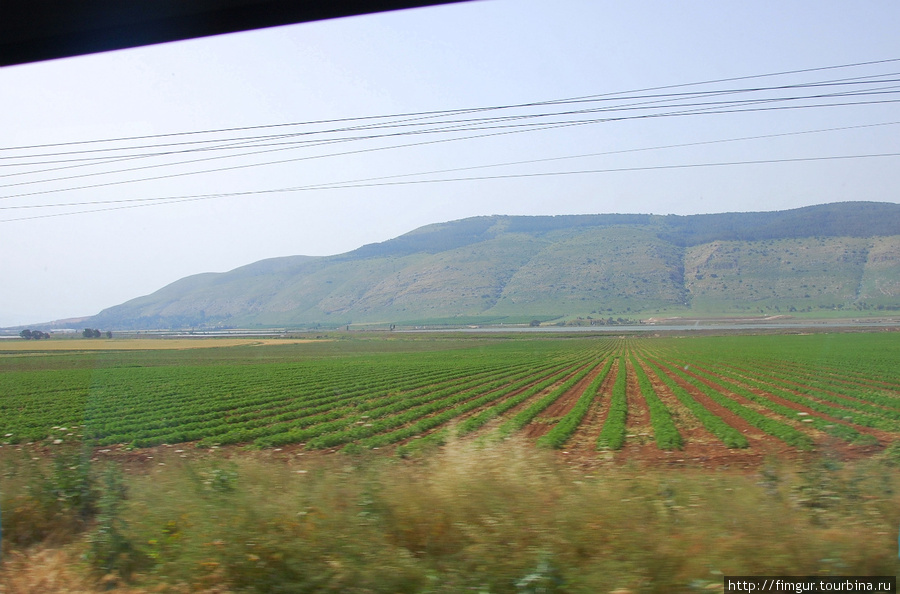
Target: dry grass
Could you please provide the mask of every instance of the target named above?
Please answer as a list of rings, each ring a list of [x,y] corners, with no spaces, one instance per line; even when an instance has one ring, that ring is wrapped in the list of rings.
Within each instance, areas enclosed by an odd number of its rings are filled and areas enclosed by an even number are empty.
[[[97,591],[97,581],[90,576],[80,567],[78,556],[67,549],[37,547],[27,551],[15,551],[5,554],[2,573],[0,573],[0,594],[33,594],[37,593],[58,594],[72,594]]]
[[[81,351],[160,350],[178,350],[212,348],[239,346],[254,346],[300,344],[313,342],[320,343],[329,339],[302,339],[256,338],[251,337],[241,338],[200,337],[194,338],[139,338],[87,339],[79,337],[75,338],[49,339],[36,341],[11,339],[0,342],[0,348],[5,352]]]
[[[277,461],[268,452],[249,452],[229,460],[190,461],[174,456],[128,473],[121,527],[129,546],[121,558],[130,571],[130,592],[610,592],[620,588],[632,593],[715,591],[725,575],[890,575],[897,574],[896,527],[900,517],[900,470],[876,460],[841,466],[827,459],[807,467],[782,466],[775,461],[755,474],[684,470],[656,470],[611,467],[586,475],[559,466],[552,455],[514,440],[484,447],[457,441],[412,461],[380,456],[310,456],[299,450]],[[121,578],[96,572],[83,558],[97,532],[89,531],[64,548],[14,552],[0,575],[7,592],[101,591]],[[4,498],[5,519],[11,501]]]

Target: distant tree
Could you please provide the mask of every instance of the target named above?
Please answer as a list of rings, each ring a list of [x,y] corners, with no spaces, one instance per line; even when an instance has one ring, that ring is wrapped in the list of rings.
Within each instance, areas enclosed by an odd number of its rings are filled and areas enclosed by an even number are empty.
[[[109,339],[113,338],[112,337],[112,333],[111,331],[107,331],[106,333],[106,337]]]
[[[49,338],[50,336],[49,334],[41,331],[27,329],[20,332],[20,336],[25,339],[30,339],[37,340]]]
[[[93,337],[93,329],[89,328],[85,328],[82,333],[83,337],[85,338],[89,338]]]

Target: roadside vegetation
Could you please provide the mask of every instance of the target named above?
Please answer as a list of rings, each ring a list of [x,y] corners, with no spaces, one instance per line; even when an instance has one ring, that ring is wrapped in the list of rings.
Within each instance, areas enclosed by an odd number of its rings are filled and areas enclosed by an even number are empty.
[[[893,332],[807,335],[742,335],[683,338],[608,336],[371,336],[354,340],[271,343],[211,341],[191,352],[173,348],[115,350],[115,339],[106,350],[29,349],[0,351],[0,504],[3,535],[0,592],[254,592],[713,592],[725,575],[893,575],[900,571],[896,551],[900,504],[900,347]]]
[[[451,439],[445,447],[414,458],[259,452],[194,452],[187,459],[171,450],[156,451],[152,461],[112,460],[91,462],[77,450],[58,453],[53,460],[23,464],[32,452],[3,449],[3,562],[0,573],[6,592],[98,592],[117,587],[130,592],[612,592],[707,592],[728,575],[894,575],[900,568],[896,555],[896,527],[900,519],[900,473],[896,449],[867,461],[845,464],[826,456],[802,466],[772,460],[752,473],[606,467],[589,471],[567,468],[550,453],[517,439],[481,446]],[[53,576],[68,576],[57,588],[47,586]]]
[[[83,351],[74,346],[68,352],[54,345],[45,352],[30,349],[0,352],[0,444],[40,443],[48,446],[80,438],[100,447],[125,446],[139,448],[188,443],[202,448],[238,444],[261,449],[301,444],[308,450],[383,448],[422,438],[439,444],[449,434],[525,433],[556,450],[592,439],[598,449],[621,450],[634,438],[628,407],[647,408],[654,440],[661,451],[679,450],[698,440],[684,431],[697,423],[728,448],[758,448],[764,435],[798,450],[812,450],[828,436],[853,444],[874,445],[900,435],[900,357],[893,333],[836,335],[698,337],[688,340],[662,338],[506,336],[455,338],[396,338],[261,344],[249,341],[189,350],[161,349],[162,339],[151,341],[156,350],[118,350],[112,340],[107,350]],[[589,427],[584,419],[603,418],[602,426]],[[747,423],[763,433],[746,433],[740,424]]]

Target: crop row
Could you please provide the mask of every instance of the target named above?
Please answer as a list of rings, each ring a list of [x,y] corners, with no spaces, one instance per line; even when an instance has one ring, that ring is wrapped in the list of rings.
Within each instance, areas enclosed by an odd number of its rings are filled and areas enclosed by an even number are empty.
[[[110,365],[91,370],[78,356],[52,360],[44,371],[33,360],[21,371],[0,360],[0,442],[36,441],[60,436],[53,427],[78,426],[85,438],[98,445],[125,443],[138,447],[193,441],[200,445],[247,444],[268,448],[297,442],[309,449],[377,448],[389,445],[434,442],[478,432],[506,436],[519,432],[543,434],[536,443],[552,449],[587,443],[599,449],[619,450],[651,433],[658,448],[665,450],[687,448],[685,426],[701,427],[729,448],[747,448],[761,439],[774,439],[801,450],[812,448],[826,434],[849,443],[872,443],[874,432],[900,433],[900,393],[896,361],[897,348],[882,335],[852,336],[856,351],[842,351],[828,336],[706,337],[686,340],[593,338],[491,340],[487,338],[428,343],[391,343],[393,352],[361,349],[342,355],[336,346],[260,349],[242,360],[231,351],[204,354],[200,365],[181,354],[155,355],[151,366],[122,366],[123,361],[110,358]],[[752,441],[738,427],[755,426],[765,437],[751,431]],[[650,413],[629,416],[629,409]],[[136,353],[128,362],[140,363]]]

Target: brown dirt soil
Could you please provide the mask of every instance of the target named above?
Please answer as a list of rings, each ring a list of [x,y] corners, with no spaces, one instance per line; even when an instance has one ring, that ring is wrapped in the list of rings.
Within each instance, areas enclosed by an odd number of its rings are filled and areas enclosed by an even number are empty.
[[[151,591],[161,593],[161,589],[148,590],[131,588],[123,585],[118,577],[114,575],[102,576],[95,579],[82,570],[79,553],[70,547],[58,548],[48,548],[40,546],[23,551],[14,551],[6,555],[0,568],[0,594],[84,594],[104,592],[113,590],[120,594],[144,594]],[[211,594],[227,594],[231,591],[223,588],[213,588],[198,590],[187,585],[180,587],[176,586],[166,587],[164,591],[172,593]]]
[[[685,371],[687,375],[709,387],[738,404],[765,416],[770,419],[783,423],[808,434],[815,439],[821,439],[826,435],[812,427],[805,426],[798,418],[790,419],[786,418],[766,407],[734,392],[719,384],[694,372],[693,368]]]
[[[812,387],[797,381],[778,377],[779,380],[796,387],[794,388],[783,386],[778,386],[779,388],[794,392],[799,395],[821,401],[824,404],[850,410],[849,408],[830,401],[823,401],[807,394],[799,392],[800,389],[806,389]],[[826,390],[819,388],[813,388],[829,395],[836,396],[860,403],[864,403],[879,408],[886,410],[896,410],[878,403],[870,402],[860,398],[833,390]],[[741,374],[754,375],[754,371],[750,371],[740,368],[733,368]],[[770,381],[765,378],[757,378],[761,383],[774,384]],[[884,390],[888,388],[879,388],[876,389]]]
[[[584,419],[566,445],[563,456],[577,451],[577,458],[595,458],[599,456],[605,459],[610,459],[605,453],[597,452],[595,443],[608,414],[610,399],[617,372],[615,364],[604,379],[596,396]]]
[[[639,452],[642,447],[648,444],[655,444],[654,432],[651,422],[650,410],[642,393],[634,370],[631,362],[626,360],[627,377],[626,392],[627,415],[626,420],[626,439],[622,449],[626,457],[631,457]]]
[[[889,443],[895,440],[896,436],[886,431],[854,424],[839,418],[831,416],[821,412],[815,411],[801,404],[779,397],[764,390],[752,387],[730,378],[721,378],[725,381],[731,381],[757,395],[797,411],[806,413],[810,417],[816,417],[832,423],[850,426],[861,433],[871,435],[880,441]],[[853,410],[831,402],[823,401],[824,404],[852,412]],[[785,390],[813,400],[818,400],[805,394],[790,390]],[[713,371],[697,368],[716,377],[723,377]],[[798,426],[797,420],[791,420],[794,427]],[[825,438],[820,432],[816,431],[821,440]],[[806,431],[808,430],[800,424],[799,429]],[[782,417],[778,417],[779,420],[787,420]]]
[[[580,397],[602,370],[602,360],[587,375],[568,391],[562,395],[523,429],[524,435],[530,439],[537,439],[546,433],[575,406]]]
[[[492,419],[478,430],[476,434],[483,435],[494,430],[504,422],[529,406],[537,400],[555,389],[578,371],[576,369],[557,382],[522,402],[505,412],[502,416]],[[511,396],[517,395],[543,380],[547,376],[543,376],[527,386],[511,394]],[[547,375],[553,375],[556,373]]]
[[[745,449],[729,449],[714,435],[707,430],[696,418],[674,395],[652,370],[642,361],[642,367],[647,375],[656,394],[669,410],[682,437],[684,445],[682,450],[668,451],[659,450],[654,441],[633,446],[615,454],[615,463],[620,464],[634,464],[657,467],[687,467],[718,468],[725,467],[748,468],[757,466],[763,460],[758,452]],[[581,460],[578,464],[592,466],[589,460]]]
[[[797,450],[766,434],[726,408],[718,404],[704,394],[697,388],[673,373],[666,373],[669,377],[685,390],[699,403],[745,436],[751,445],[747,448],[727,448],[716,439],[714,443],[700,444],[693,444],[686,438],[686,444],[681,456],[673,459],[685,462],[690,459],[702,466],[735,466],[749,468],[760,464],[768,457],[794,458],[798,454]],[[664,459],[673,458],[673,453],[661,453]],[[683,439],[688,437],[683,434]],[[694,456],[689,454],[700,454]]]

